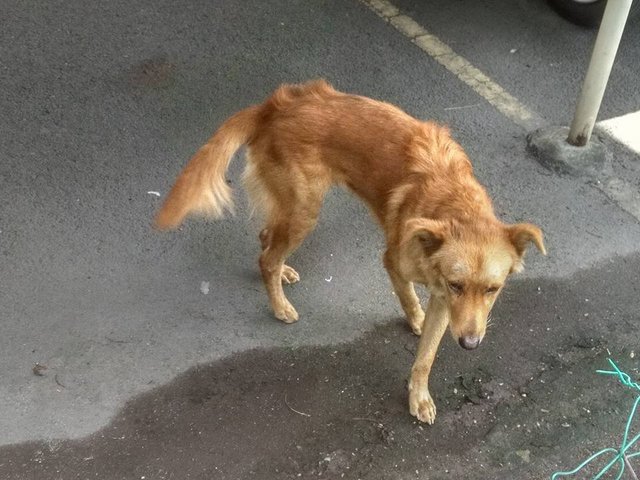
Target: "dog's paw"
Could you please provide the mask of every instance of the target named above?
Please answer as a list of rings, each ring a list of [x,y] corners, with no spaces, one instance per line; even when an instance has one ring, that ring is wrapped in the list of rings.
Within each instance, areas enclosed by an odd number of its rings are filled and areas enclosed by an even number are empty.
[[[409,325],[416,336],[421,336],[425,318],[425,314],[422,308],[418,307],[412,316],[408,320]]]
[[[420,421],[431,425],[434,423],[436,415],[436,407],[429,393],[419,392],[414,390],[409,392],[409,406],[411,415],[415,416]]]
[[[300,318],[295,308],[285,299],[285,303],[281,307],[274,309],[274,313],[277,318],[285,323],[289,324],[295,322]]]
[[[288,284],[297,283],[300,279],[300,275],[291,267],[287,265],[284,265],[282,270],[281,277],[282,282]]]

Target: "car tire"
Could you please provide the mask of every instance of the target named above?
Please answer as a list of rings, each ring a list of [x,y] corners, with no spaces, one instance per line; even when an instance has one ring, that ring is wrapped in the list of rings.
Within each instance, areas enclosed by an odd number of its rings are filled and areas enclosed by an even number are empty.
[[[591,28],[599,26],[608,0],[581,1],[571,0],[548,0],[549,2],[560,15],[575,24],[582,26]],[[632,3],[629,18],[631,18],[632,14],[637,13],[640,0],[636,0]]]

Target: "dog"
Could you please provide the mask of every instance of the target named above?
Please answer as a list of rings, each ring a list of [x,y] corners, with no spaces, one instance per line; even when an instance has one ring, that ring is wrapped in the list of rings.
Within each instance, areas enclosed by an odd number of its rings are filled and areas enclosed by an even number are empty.
[[[542,254],[546,254],[541,228],[529,223],[506,225],[496,218],[489,195],[473,175],[472,165],[460,145],[453,140],[447,127],[417,120],[395,106],[365,97],[339,92],[322,79],[302,84],[281,86],[262,104],[249,107],[228,118],[186,165],[155,218],[158,229],[176,229],[190,213],[216,218],[233,209],[231,191],[224,176],[233,155],[243,145],[247,146],[246,167],[242,178],[253,204],[263,210],[267,223],[259,235],[262,251],[258,262],[274,316],[287,324],[298,320],[298,313],[285,296],[282,285],[300,280],[297,271],[283,262],[315,227],[325,193],[334,184],[345,186],[366,203],[384,231],[387,247],[382,260],[413,332],[421,336],[408,387],[410,413],[420,421],[433,424],[437,411],[428,386],[429,376],[439,344],[447,327],[463,349],[476,349],[485,335],[488,315],[508,276],[522,270],[526,248],[533,243]],[[414,282],[425,285],[431,293],[424,312],[414,290]]]

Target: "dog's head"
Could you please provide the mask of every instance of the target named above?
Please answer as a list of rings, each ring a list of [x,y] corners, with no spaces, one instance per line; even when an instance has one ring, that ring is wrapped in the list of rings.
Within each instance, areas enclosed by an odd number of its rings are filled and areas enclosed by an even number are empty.
[[[433,295],[446,303],[450,317],[449,326],[454,339],[465,349],[475,349],[484,338],[489,313],[510,274],[522,270],[524,254],[529,244],[533,243],[541,253],[546,254],[541,231],[537,226],[528,223],[505,225],[496,221],[462,223],[455,221],[441,221],[429,219],[413,219],[408,222],[406,227],[407,251],[406,262],[410,262],[414,279],[427,285]]]

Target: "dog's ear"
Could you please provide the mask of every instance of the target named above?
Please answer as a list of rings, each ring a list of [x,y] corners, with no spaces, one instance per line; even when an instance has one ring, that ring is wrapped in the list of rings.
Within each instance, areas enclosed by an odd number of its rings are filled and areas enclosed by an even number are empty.
[[[541,229],[533,224],[525,223],[519,223],[507,227],[507,234],[519,257],[522,258],[530,242],[534,244],[543,255],[547,254],[543,241],[543,235]]]
[[[431,255],[441,247],[445,240],[450,234],[450,224],[437,220],[422,218],[416,218],[407,221],[405,229],[405,241],[415,238],[419,240],[423,248],[427,255]]]

